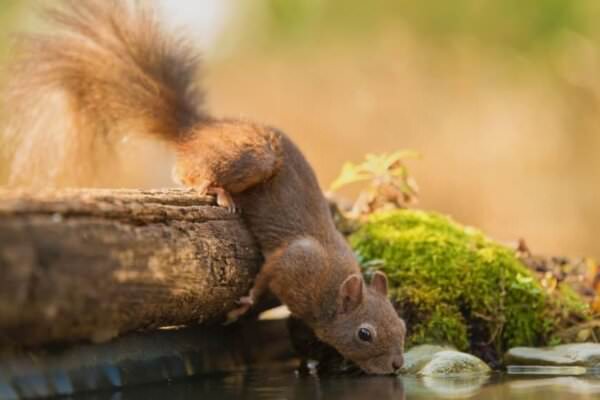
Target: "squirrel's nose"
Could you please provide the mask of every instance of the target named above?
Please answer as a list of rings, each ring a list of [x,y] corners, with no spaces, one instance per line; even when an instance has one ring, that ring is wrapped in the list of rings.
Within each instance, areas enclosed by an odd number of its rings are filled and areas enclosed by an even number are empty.
[[[395,371],[401,368],[403,364],[403,357],[401,356],[394,356],[392,359],[392,369]]]

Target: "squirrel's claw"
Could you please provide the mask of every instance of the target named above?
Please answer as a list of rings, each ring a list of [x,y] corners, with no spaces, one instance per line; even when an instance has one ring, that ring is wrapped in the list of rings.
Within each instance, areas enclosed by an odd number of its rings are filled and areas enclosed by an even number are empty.
[[[253,306],[254,300],[251,294],[250,295],[241,297],[237,302],[238,307],[228,312],[226,320],[224,325],[228,325],[233,323],[237,321],[240,317],[247,313],[249,309]]]
[[[211,186],[207,183],[196,189],[200,195],[212,195],[216,196],[216,201],[218,206],[225,208],[232,213],[238,213],[240,210],[236,206],[234,201],[231,195],[223,188],[219,187]]]
[[[252,294],[249,294],[251,295],[241,297],[236,303],[242,306],[250,306],[254,305],[254,300]]]
[[[228,325],[233,323],[237,321],[240,317],[247,313],[248,311],[251,307],[252,306],[248,304],[244,304],[228,312],[227,315],[226,322],[225,320],[224,325]]]
[[[226,190],[222,188],[212,188],[211,193],[215,194],[218,205],[225,208],[232,213],[236,213],[240,210],[236,206],[234,201],[230,194]]]

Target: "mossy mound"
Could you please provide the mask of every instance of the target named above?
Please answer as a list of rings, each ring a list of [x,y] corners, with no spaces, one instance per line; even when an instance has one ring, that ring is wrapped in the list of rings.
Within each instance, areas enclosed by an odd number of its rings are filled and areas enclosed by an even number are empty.
[[[533,273],[519,261],[514,251],[488,238],[477,230],[459,225],[446,216],[409,209],[373,214],[349,239],[365,265],[366,273],[375,268],[385,271],[389,278],[391,295],[409,328],[408,347],[419,344],[450,344],[463,351],[468,350],[477,353],[493,351],[496,356],[512,346],[539,346],[552,341],[554,332],[576,313],[579,318],[584,318],[588,306],[568,289],[556,291],[551,295],[542,287]]]

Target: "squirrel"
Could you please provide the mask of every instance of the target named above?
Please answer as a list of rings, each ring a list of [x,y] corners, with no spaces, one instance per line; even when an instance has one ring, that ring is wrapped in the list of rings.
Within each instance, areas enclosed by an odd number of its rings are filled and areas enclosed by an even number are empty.
[[[376,272],[368,285],[364,280],[354,253],[345,239],[336,229],[328,205],[313,170],[301,152],[287,135],[274,127],[242,119],[218,119],[204,111],[203,93],[196,84],[200,60],[198,52],[187,40],[164,30],[154,9],[145,2],[128,3],[124,0],[60,0],[59,4],[45,11],[45,18],[55,26],[55,32],[24,35],[18,43],[11,89],[7,101],[17,103],[23,98],[57,92],[67,99],[67,113],[68,123],[77,126],[76,141],[94,135],[103,140],[116,141],[131,132],[160,139],[174,150],[176,157],[174,172],[180,182],[202,194],[215,194],[218,204],[232,211],[241,210],[241,218],[255,238],[265,260],[248,295],[240,299],[238,307],[228,314],[233,321],[246,312],[267,290],[288,307],[292,314],[310,327],[318,338],[369,374],[391,374],[402,366],[406,327],[388,298],[388,282],[384,273]]]

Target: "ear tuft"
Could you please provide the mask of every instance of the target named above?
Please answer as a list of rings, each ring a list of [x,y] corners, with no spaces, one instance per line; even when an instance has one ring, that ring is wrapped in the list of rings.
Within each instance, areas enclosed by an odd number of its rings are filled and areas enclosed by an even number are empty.
[[[385,296],[387,296],[388,292],[388,281],[386,276],[385,273],[384,273],[380,271],[376,271],[373,276],[370,283],[370,287],[374,289],[377,292]]]
[[[345,313],[350,312],[360,305],[363,299],[363,290],[364,282],[362,276],[359,274],[352,274],[341,284],[339,292],[339,306],[340,312]]]

